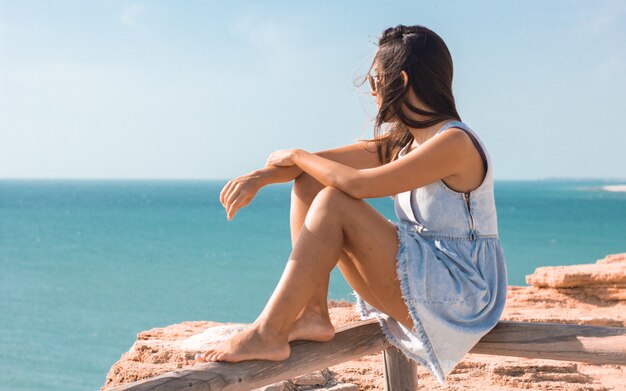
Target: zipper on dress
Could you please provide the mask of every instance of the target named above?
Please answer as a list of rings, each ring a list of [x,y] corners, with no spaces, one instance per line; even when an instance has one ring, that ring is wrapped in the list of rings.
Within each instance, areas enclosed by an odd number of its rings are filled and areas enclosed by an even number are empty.
[[[471,212],[470,199],[470,193],[468,192],[469,193],[465,193],[465,199],[468,212],[471,224],[471,228],[470,237],[471,241],[476,239],[475,230],[475,224],[473,216]]]

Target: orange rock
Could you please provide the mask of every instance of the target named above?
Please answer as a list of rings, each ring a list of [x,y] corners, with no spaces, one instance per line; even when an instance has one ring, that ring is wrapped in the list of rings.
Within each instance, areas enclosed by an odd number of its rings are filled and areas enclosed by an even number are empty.
[[[540,268],[528,279],[533,286],[509,286],[503,320],[568,323],[626,327],[626,253],[607,256],[594,264]],[[603,390],[625,390],[626,367],[617,365],[599,365],[469,354],[448,377],[446,385],[442,387],[424,368],[418,367],[420,390],[478,390],[485,391],[531,389],[576,391]],[[190,347],[202,346],[206,341],[226,338],[243,325],[237,324],[224,324],[213,322],[186,322],[141,332],[134,344],[109,371],[104,388],[153,376],[195,364],[194,351]],[[382,354],[374,354],[328,368],[334,381],[346,383],[343,388],[365,390],[384,390]],[[333,324],[338,327],[357,321],[359,317],[351,303],[330,301],[329,306]],[[284,388],[296,387],[292,381]]]
[[[600,285],[609,287],[614,291],[621,286],[626,285],[626,254],[615,254],[598,261],[594,264],[543,267],[537,268],[534,273],[526,277],[526,282],[531,285],[538,287],[564,288],[587,287],[591,285],[596,286]],[[617,297],[622,297],[612,292]]]
[[[596,262],[597,264],[610,263],[622,262],[626,262],[626,253],[623,253],[619,254],[614,254],[608,255],[604,258]]]

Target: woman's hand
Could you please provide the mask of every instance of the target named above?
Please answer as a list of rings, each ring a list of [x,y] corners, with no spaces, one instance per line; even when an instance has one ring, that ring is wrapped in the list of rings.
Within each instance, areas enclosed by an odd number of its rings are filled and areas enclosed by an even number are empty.
[[[232,219],[239,209],[249,204],[263,185],[259,177],[251,174],[248,174],[231,180],[225,185],[220,194],[220,201],[226,210],[228,222]]]
[[[295,164],[294,157],[298,150],[296,149],[288,149],[284,150],[279,150],[271,153],[266,162],[266,166],[292,166]]]

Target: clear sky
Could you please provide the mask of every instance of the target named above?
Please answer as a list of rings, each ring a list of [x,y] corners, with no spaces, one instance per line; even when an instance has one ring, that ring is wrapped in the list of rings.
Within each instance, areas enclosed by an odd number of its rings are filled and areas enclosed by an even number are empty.
[[[266,1],[262,2],[200,1],[58,1],[0,0],[0,178],[230,178],[262,166],[273,149],[298,148],[314,151],[345,144],[371,136],[375,105],[365,86],[358,90],[352,81],[368,69],[379,34],[388,26],[422,24],[434,30],[448,43],[455,65],[454,91],[461,118],[481,136],[493,157],[496,179],[529,179],[559,177],[626,178],[626,1]]]

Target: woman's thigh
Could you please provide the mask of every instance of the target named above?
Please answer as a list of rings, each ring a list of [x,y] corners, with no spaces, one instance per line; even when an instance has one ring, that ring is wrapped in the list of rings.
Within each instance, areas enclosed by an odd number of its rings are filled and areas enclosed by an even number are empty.
[[[353,274],[343,275],[358,294],[360,285],[364,284],[368,289],[367,294],[372,294],[382,308],[377,308],[410,328],[414,326],[403,298],[396,269],[396,259],[399,243],[395,225],[390,222],[375,209],[363,200],[357,200],[334,188],[325,188],[318,196],[329,198],[328,205],[340,214],[344,236],[344,251],[350,255],[359,278],[352,278]]]

